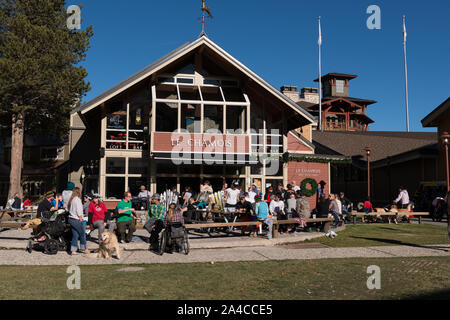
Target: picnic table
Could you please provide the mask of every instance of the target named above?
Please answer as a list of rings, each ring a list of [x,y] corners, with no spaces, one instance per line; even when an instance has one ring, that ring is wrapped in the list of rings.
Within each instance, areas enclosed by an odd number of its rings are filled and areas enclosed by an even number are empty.
[[[409,217],[411,216],[418,217],[419,223],[420,225],[422,222],[422,217],[431,215],[427,212],[412,212],[405,210],[401,209],[397,211],[387,212],[383,209],[375,209],[379,212],[373,212],[369,213],[353,211],[351,215],[353,219],[353,224],[356,224],[356,218],[359,217]],[[390,219],[389,222],[390,224]]]
[[[2,210],[4,211],[0,211],[0,221],[9,220],[10,220],[20,217],[18,218],[23,218],[29,216],[31,219],[36,213],[36,211],[32,210]]]

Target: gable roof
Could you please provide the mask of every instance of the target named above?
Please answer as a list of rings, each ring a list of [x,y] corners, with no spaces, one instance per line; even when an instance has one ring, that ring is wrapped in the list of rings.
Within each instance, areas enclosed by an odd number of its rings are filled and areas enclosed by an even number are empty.
[[[93,99],[79,107],[74,109],[72,113],[79,113],[83,114],[98,106],[129,88],[165,67],[176,60],[203,45],[206,46],[222,57],[240,71],[249,77],[295,111],[300,114],[312,124],[316,124],[315,118],[308,112],[302,108],[263,79],[244,65],[207,37],[204,35],[191,43],[187,43],[145,68]]]
[[[450,97],[440,105],[422,120],[422,123],[423,127],[437,127],[439,124],[440,116],[441,116],[450,109]]]

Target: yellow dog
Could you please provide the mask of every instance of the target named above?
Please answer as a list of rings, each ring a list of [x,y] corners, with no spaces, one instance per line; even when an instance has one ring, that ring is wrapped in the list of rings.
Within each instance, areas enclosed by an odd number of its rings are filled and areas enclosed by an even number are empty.
[[[20,229],[23,230],[33,229],[33,235],[37,235],[38,233],[38,227],[42,224],[42,220],[40,219],[34,219],[29,221]]]

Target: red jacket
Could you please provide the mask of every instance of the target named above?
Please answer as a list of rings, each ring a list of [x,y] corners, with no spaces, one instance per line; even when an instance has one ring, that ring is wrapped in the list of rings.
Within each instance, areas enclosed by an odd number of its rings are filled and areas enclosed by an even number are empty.
[[[93,214],[92,219],[92,223],[94,223],[97,221],[104,221],[105,219],[105,213],[108,211],[104,203],[100,202],[96,205],[93,201],[89,204],[89,213],[91,213]]]

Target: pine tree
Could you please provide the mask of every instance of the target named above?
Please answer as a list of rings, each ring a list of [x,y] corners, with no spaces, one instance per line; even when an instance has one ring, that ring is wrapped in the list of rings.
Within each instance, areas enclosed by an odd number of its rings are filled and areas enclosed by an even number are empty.
[[[90,90],[90,84],[85,79],[88,72],[79,64],[85,59],[89,44],[89,40],[93,33],[91,25],[84,30],[69,30],[66,23],[69,17],[64,0],[0,0],[0,121],[11,131],[11,167],[8,200],[16,194],[23,196],[21,178],[23,163],[22,158],[24,138],[25,134],[55,137],[61,138],[68,135],[70,111],[80,103],[82,97]]]

